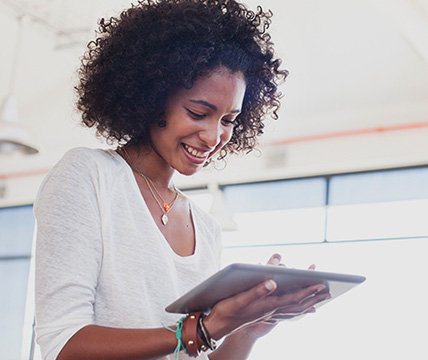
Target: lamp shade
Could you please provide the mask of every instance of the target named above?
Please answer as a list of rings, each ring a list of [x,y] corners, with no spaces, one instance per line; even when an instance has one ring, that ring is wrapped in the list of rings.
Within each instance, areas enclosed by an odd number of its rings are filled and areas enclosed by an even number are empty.
[[[19,155],[29,155],[36,154],[40,151],[31,143],[29,134],[18,122],[18,111],[15,97],[13,95],[9,95],[5,100],[1,109],[0,128],[0,156]]]

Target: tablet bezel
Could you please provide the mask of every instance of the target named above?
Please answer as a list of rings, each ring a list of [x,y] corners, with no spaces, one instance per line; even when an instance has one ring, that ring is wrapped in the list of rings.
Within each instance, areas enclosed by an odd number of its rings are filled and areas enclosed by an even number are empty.
[[[234,263],[221,270],[167,306],[165,310],[172,313],[186,313],[198,311],[209,313],[213,306],[218,302],[248,289],[266,280],[271,279],[275,280],[277,284],[277,288],[273,295],[278,295],[295,292],[305,287],[319,283],[323,283],[326,287],[325,292],[330,292],[331,299],[318,304],[314,307],[318,307],[334,299],[366,280],[364,276],[308,270],[292,269],[281,266]]]

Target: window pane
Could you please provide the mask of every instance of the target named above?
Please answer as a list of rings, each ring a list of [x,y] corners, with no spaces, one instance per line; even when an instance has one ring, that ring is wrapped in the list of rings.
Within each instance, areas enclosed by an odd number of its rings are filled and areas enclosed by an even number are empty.
[[[26,303],[27,291],[34,226],[34,219],[32,206],[19,206],[21,207],[0,208],[0,320],[0,359],[19,359],[21,355],[24,327],[24,322]]]
[[[224,233],[223,238],[223,243],[225,247],[236,246],[251,246],[280,244],[320,242],[324,241],[325,225],[325,207],[319,208],[293,209],[278,211],[250,212],[235,214],[233,217],[237,225],[238,231]]]
[[[13,260],[4,260],[0,261],[0,284],[1,288],[0,305],[0,359],[19,359],[21,355],[26,299],[28,276],[30,263],[30,259],[15,259]]]
[[[305,360],[320,359],[339,360],[384,359],[392,360],[413,359],[428,359],[428,349],[426,345],[426,325],[428,321],[428,309],[426,305],[428,290],[426,286],[426,255],[428,251],[428,238],[408,241],[404,240],[369,242],[298,245],[252,248],[224,248],[225,265],[232,262],[264,263],[273,252],[282,253],[284,262],[288,267],[305,268],[314,263],[320,271],[342,272],[367,276],[366,282],[322,307],[314,314],[310,314],[297,321],[286,321],[280,324],[266,336],[258,340],[249,358],[251,360],[280,359],[294,359]]]
[[[393,201],[410,200],[428,198],[428,168],[419,168],[417,169],[410,169],[346,175],[334,176],[330,179],[329,205],[341,205]]]
[[[427,219],[428,209],[428,200],[415,200],[411,201],[402,201],[353,205],[331,206],[328,209],[327,240],[332,241],[355,240],[382,239],[428,236],[428,223]]]
[[[289,180],[239,185],[227,186],[223,189],[228,210],[232,213],[253,212],[279,210],[298,208],[319,207],[325,205],[326,197],[326,180],[323,178],[310,178],[312,179]]]
[[[24,206],[20,207],[4,208],[0,209],[0,257],[26,256],[30,256],[31,252],[32,242],[34,227],[34,218],[32,206]]]

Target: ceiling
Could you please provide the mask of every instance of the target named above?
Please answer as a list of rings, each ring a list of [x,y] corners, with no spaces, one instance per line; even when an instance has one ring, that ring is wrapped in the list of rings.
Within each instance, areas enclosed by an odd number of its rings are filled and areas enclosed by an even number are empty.
[[[262,145],[282,144],[299,139],[339,133],[401,126],[428,125],[428,0],[304,0],[247,0],[247,4],[254,9],[260,2],[265,9],[272,9],[274,17],[271,33],[279,55],[283,60],[283,66],[291,72],[282,88],[284,95],[279,120],[268,124]],[[0,159],[2,173],[24,167],[37,168],[48,166],[68,148],[78,145],[99,146],[99,142],[94,142],[91,134],[76,126],[79,116],[73,108],[73,86],[75,82],[75,69],[88,41],[93,38],[97,20],[101,17],[113,15],[129,5],[130,1],[118,0],[0,0],[0,30],[2,45],[0,95],[2,100],[8,94],[16,47],[18,23],[21,17],[22,38],[14,83],[14,92],[17,99],[21,124],[26,126],[34,140],[40,144],[43,150],[36,160]]]

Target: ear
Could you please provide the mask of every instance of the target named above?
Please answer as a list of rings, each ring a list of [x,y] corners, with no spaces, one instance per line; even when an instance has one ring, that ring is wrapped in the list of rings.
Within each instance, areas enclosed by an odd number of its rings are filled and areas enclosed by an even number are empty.
[[[167,124],[165,119],[162,119],[157,122],[158,127],[163,128],[165,128]]]

